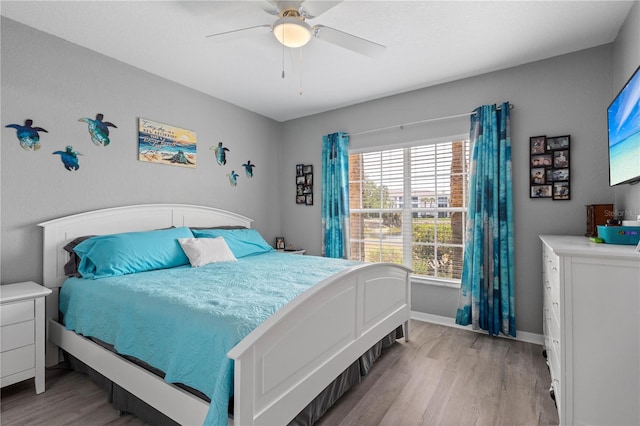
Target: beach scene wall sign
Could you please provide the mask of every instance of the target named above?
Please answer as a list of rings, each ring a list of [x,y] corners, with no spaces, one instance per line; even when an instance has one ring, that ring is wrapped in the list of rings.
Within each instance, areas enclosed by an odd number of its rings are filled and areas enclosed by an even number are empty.
[[[197,141],[196,132],[185,129],[143,118],[139,118],[138,135],[138,159],[141,161],[186,167],[195,168],[197,161]]]

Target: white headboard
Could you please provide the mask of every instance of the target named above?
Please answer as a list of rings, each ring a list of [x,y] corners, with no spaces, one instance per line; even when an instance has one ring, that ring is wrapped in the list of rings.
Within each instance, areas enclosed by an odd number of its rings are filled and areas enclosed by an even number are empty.
[[[50,288],[57,288],[61,286],[65,278],[64,267],[69,258],[63,247],[70,241],[78,237],[88,235],[98,235],[159,229],[174,226],[208,227],[221,226],[244,226],[250,229],[252,219],[230,212],[210,207],[192,205],[170,204],[148,204],[117,207],[86,212],[51,220],[38,224],[43,230],[43,284]]]

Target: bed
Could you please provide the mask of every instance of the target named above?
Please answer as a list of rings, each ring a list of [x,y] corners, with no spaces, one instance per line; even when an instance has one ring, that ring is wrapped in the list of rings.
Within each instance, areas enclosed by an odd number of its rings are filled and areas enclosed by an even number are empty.
[[[404,336],[408,341],[410,304],[409,270],[399,265],[356,263],[325,277],[318,283],[302,290],[289,302],[277,309],[232,347],[226,355],[232,362],[233,417],[225,420],[238,425],[265,424],[287,424],[361,356],[400,326],[404,327]],[[182,388],[170,383],[127,359],[66,328],[58,320],[60,288],[67,278],[63,269],[70,257],[62,248],[77,237],[181,228],[251,227],[251,219],[237,214],[209,207],[173,204],[153,204],[111,208],[73,215],[41,223],[43,230],[43,281],[54,292],[47,299],[47,365],[58,364],[62,349],[176,422],[189,425],[211,423],[210,403]],[[297,255],[277,254],[288,257],[302,257]],[[264,256],[276,256],[274,252]]]

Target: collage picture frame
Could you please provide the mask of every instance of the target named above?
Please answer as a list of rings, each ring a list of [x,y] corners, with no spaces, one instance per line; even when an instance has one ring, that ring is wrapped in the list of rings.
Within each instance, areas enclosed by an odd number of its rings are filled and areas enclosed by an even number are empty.
[[[313,165],[296,164],[296,204],[313,205]]]
[[[570,168],[570,135],[549,137],[545,136],[538,136],[530,137],[530,198],[545,198],[555,200],[570,200],[571,193],[570,184],[571,173]]]

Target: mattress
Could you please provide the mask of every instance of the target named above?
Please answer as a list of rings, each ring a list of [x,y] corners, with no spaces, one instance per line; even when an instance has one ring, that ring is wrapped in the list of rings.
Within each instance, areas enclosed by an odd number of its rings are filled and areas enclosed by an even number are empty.
[[[261,323],[295,297],[322,280],[358,263],[351,261],[309,256],[294,256],[274,251],[262,254],[240,258],[237,262],[214,263],[197,268],[181,267],[92,280],[73,278],[66,279],[60,293],[60,308],[65,327],[85,336],[90,336],[112,345],[118,353],[136,358],[163,372],[167,382],[184,384],[200,392],[212,401],[205,424],[214,425],[227,424],[228,402],[233,393],[233,363],[226,355],[228,351]]]

